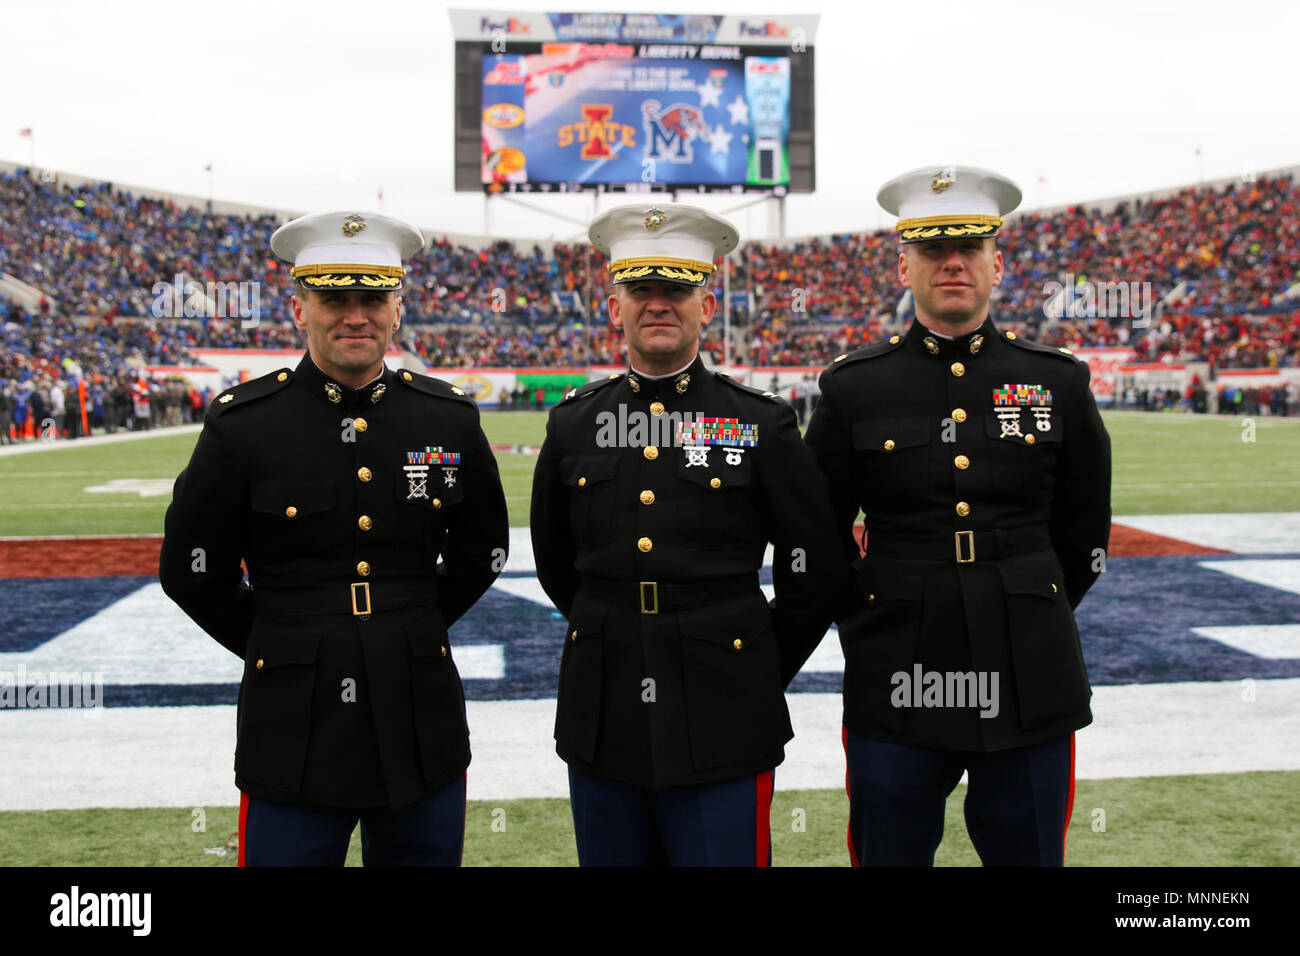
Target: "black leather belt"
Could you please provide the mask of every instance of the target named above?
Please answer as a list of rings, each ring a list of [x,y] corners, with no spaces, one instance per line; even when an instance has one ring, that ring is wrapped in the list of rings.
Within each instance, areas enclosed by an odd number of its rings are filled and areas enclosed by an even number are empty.
[[[998,559],[1052,548],[1050,535],[1046,526],[1031,526],[1020,528],[985,531],[962,531],[920,535],[907,535],[867,530],[867,553],[873,555],[919,560],[951,561],[962,564]]]
[[[750,574],[708,579],[697,583],[672,583],[649,581],[636,582],[588,576],[581,577],[580,591],[600,601],[618,606],[637,608],[644,614],[671,613],[698,608],[704,605],[760,592],[757,574]]]
[[[365,620],[375,611],[384,611],[423,605],[435,605],[437,598],[437,585],[431,578],[420,580],[340,582],[316,584],[300,588],[274,587],[254,587],[252,591],[255,612],[285,615],[347,614]]]

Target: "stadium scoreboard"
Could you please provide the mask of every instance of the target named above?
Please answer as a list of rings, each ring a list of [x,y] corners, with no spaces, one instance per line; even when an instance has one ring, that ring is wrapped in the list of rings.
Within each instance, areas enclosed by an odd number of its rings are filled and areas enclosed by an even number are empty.
[[[772,195],[813,191],[815,183],[813,42],[818,16],[740,16],[597,13],[498,12],[451,9],[455,35],[455,188],[459,191],[539,193],[594,192],[754,192]]]

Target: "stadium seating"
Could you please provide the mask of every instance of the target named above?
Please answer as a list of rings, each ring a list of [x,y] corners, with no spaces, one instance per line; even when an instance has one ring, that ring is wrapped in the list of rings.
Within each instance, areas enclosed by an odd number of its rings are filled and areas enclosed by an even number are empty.
[[[84,377],[92,389],[137,379],[140,367],[186,363],[195,348],[294,348],[302,341],[289,320],[290,277],[265,248],[275,217],[219,215],[117,190],[109,182],[75,187],[40,181],[21,172],[0,174],[0,270],[53,296],[34,311],[4,305],[0,353],[1,404],[14,405],[22,391]],[[1208,362],[1216,369],[1293,367],[1300,364],[1300,190],[1289,176],[1217,188],[1187,189],[1162,199],[1125,201],[1106,211],[1073,206],[1050,214],[1024,214],[1000,233],[1006,276],[993,301],[1000,324],[1046,343],[1074,347],[1128,345],[1139,362]],[[624,362],[622,341],[603,319],[603,257],[588,245],[555,245],[550,255],[500,240],[475,250],[440,237],[410,268],[401,345],[433,367],[576,367]],[[791,244],[747,243],[735,255],[732,271],[732,355],[755,367],[825,365],[842,352],[881,338],[898,325],[897,246],[892,232],[815,237]],[[156,320],[154,285],[180,275],[201,282],[259,282],[261,320],[249,329],[229,318]],[[1145,325],[1122,316],[1046,318],[1047,283],[1148,282],[1163,311]],[[714,323],[704,345],[717,359],[722,355],[721,323]]]

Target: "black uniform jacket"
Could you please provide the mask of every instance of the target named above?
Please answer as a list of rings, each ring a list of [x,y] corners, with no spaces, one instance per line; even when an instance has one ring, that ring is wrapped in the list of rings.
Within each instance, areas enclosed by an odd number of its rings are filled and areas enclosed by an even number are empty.
[[[1103,568],[1110,526],[1110,443],[1090,390],[1088,365],[1068,353],[998,331],[990,318],[974,333],[947,341],[915,321],[906,334],[840,357],[820,377],[822,396],[805,437],[827,477],[841,544],[855,568],[855,603],[839,627],[845,656],[844,721],[850,732],[875,739],[936,748],[989,751],[1042,742],[1090,723],[1090,686],[1072,612]],[[865,514],[868,553],[862,560],[851,530],[860,508]]]
[[[575,767],[655,789],[719,781],[768,770],[783,760],[783,744],[793,736],[782,691],[815,648],[832,620],[836,602],[847,598],[847,569],[838,554],[824,482],[798,432],[792,409],[781,399],[708,370],[698,358],[683,374],[651,381],[629,372],[579,388],[552,411],[534,478],[531,524],[538,578],[567,621],[560,675],[555,736],[559,755]],[[701,418],[734,419],[731,445],[697,443],[692,452],[677,441],[677,423]],[[758,574],[768,542],[774,545],[775,600],[770,606],[759,587]],[[756,445],[745,447],[735,434],[756,435]]]
[[[323,806],[402,806],[421,798],[464,772],[470,758],[464,700],[447,630],[486,591],[504,564],[508,538],[506,507],[496,464],[479,424],[478,408],[460,390],[427,376],[385,369],[380,379],[358,390],[336,386],[305,355],[299,366],[240,384],[212,402],[190,463],[177,480],[167,516],[159,573],[164,590],[196,623],[246,663],[239,698],[235,781],[242,791],[263,799]],[[251,588],[241,584],[243,560]]]

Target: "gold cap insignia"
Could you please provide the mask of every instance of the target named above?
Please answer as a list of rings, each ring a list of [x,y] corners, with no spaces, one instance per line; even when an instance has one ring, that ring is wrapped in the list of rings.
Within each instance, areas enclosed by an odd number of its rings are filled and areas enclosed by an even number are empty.
[[[665,213],[661,210],[657,208],[652,208],[648,212],[644,219],[644,223],[647,230],[654,231],[665,222],[667,218]]]
[[[941,194],[955,182],[955,179],[948,175],[947,170],[942,170],[934,175],[931,180],[930,185],[931,190],[937,194]]]
[[[342,226],[342,232],[346,237],[351,238],[355,236],[366,228],[366,223],[360,215],[354,214],[347,217]]]
[[[228,393],[219,397],[219,402],[223,404],[227,404],[233,400],[234,396]]]

